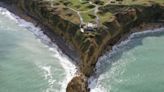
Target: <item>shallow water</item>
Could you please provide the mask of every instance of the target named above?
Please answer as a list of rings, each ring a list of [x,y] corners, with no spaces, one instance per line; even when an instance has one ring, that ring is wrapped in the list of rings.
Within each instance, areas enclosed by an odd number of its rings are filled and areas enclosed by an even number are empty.
[[[75,70],[75,66],[71,64],[68,58],[64,55],[60,53],[60,51],[55,44],[50,43],[50,40],[41,32],[39,28],[35,28],[32,24],[20,19],[16,16],[12,14],[4,8],[0,8],[0,92],[65,92],[66,85],[69,80],[70,80],[73,73],[71,73],[71,68]]]
[[[102,61],[106,62],[104,64],[102,63],[97,66],[99,68],[98,71],[101,75],[100,75],[96,85],[93,89],[92,87],[92,92],[163,92],[164,90],[164,40],[164,28],[157,31],[161,31],[163,30],[163,32],[159,32],[155,33],[151,32],[152,33],[143,33],[136,35],[132,35],[135,37],[131,37],[131,40],[126,41],[121,44],[119,45],[121,46],[115,46],[115,48],[113,52],[105,55],[101,58],[100,62]]]

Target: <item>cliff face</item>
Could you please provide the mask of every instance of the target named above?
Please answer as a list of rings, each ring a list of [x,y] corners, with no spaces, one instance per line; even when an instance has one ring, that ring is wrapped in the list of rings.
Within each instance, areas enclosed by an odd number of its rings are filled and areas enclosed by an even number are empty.
[[[20,12],[22,12],[28,16],[29,16],[33,19],[37,21],[38,23],[43,25],[47,27],[51,30],[51,32],[46,35],[48,35],[50,34],[51,37],[49,38],[52,38],[51,34],[55,34],[55,36],[59,36],[59,38],[54,40],[59,40],[63,39],[67,42],[64,43],[67,43],[74,48],[76,48],[77,43],[76,39],[74,39],[77,33],[78,33],[79,27],[79,19],[77,15],[75,14],[71,17],[75,18],[70,20],[72,21],[65,20],[67,19],[65,16],[59,15],[61,11],[60,10],[56,10],[55,7],[50,7],[50,2],[48,2],[44,0],[0,0],[1,1],[6,3],[11,7],[15,8]],[[69,49],[69,47],[64,46],[58,46],[60,47],[63,49]],[[59,44],[57,45],[66,45],[62,43],[64,42],[59,42]],[[77,51],[74,53],[77,55],[79,55],[79,52]],[[73,56],[69,55],[69,52],[67,52],[67,55],[74,58]],[[74,13],[73,11],[69,10],[70,12]],[[63,11],[64,13],[64,10]],[[64,17],[66,18],[63,18]]]
[[[51,3],[47,1],[41,0],[0,0],[1,1],[6,3],[12,6],[19,8],[19,10],[38,21],[52,30],[52,32],[58,35],[62,38],[66,40],[66,42],[73,46],[76,51],[80,56],[80,58],[79,65],[81,74],[72,79],[67,88],[67,92],[88,92],[87,85],[87,77],[91,76],[91,75],[94,71],[95,66],[98,59],[106,50],[106,49],[110,50],[115,43],[117,43],[120,38],[130,31],[130,28],[132,28],[144,22],[146,23],[151,22],[153,22],[160,19],[164,19],[164,9],[163,7],[156,4],[148,6],[136,6],[114,5],[108,5],[98,8],[103,12],[113,12],[114,16],[110,20],[106,20],[106,21],[102,23],[102,25],[93,31],[87,31],[83,33],[79,31],[80,29],[79,24],[80,26],[80,19],[77,14],[73,11],[63,6],[61,6],[60,10],[59,8],[51,7]],[[70,15],[64,13],[69,12],[71,12],[71,18]],[[115,10],[112,9],[114,8]]]

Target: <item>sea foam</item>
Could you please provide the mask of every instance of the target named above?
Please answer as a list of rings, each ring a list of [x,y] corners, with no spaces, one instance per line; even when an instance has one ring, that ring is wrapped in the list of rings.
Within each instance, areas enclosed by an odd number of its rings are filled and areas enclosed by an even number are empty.
[[[32,23],[28,22],[23,19],[22,19],[9,11],[6,8],[0,7],[0,13],[5,16],[16,22],[19,26],[25,28],[33,33],[39,41],[45,44],[45,47],[48,47],[51,52],[53,52],[54,55],[52,56],[54,57],[60,60],[59,61],[59,62],[65,70],[66,76],[62,83],[61,84],[62,86],[60,92],[65,92],[66,87],[69,81],[74,77],[77,70],[76,66],[72,63],[71,63],[72,61],[64,54],[63,54],[56,44],[51,41],[43,32],[41,29],[42,28],[37,27]],[[53,86],[53,84],[56,80],[53,79],[52,76],[51,66],[39,66],[44,72],[45,79],[47,79],[49,83],[49,88],[47,88],[46,92],[52,92],[51,89]]]
[[[46,45],[45,47],[49,47],[49,50],[55,53],[54,56],[54,57],[59,59],[61,64],[65,70],[66,74],[67,74],[65,79],[62,83],[62,87],[60,92],[65,92],[66,87],[68,83],[75,75],[76,70],[76,66],[72,64],[70,60],[67,56],[63,54],[56,44],[52,43],[50,39],[40,30],[42,29],[33,25],[35,24],[26,21],[17,16],[10,12],[5,8],[0,7],[0,13],[16,22],[20,26],[25,28],[32,32],[40,41]],[[101,68],[99,67],[103,67],[103,66],[105,62],[100,62],[103,61],[107,61],[109,63],[111,62],[105,59],[111,58],[113,54],[117,53],[123,47],[127,44],[133,39],[137,37],[144,36],[144,35],[158,33],[164,30],[164,28],[158,28],[160,29],[149,30],[142,32],[137,32],[130,35],[127,40],[121,42],[120,44],[113,46],[112,51],[107,53],[101,57],[99,59],[96,65],[96,73],[99,74],[100,74],[101,70],[100,70]],[[97,85],[97,82],[102,80],[100,79],[95,79],[95,78],[93,75],[89,80],[90,85],[88,86],[91,88],[91,92],[106,92],[106,91],[101,85]],[[51,78],[51,67],[47,66],[42,66],[42,68],[45,72],[45,77],[47,80],[48,76]],[[50,78],[50,84],[54,84],[52,83],[56,80],[51,80]],[[49,92],[48,90],[47,92]]]
[[[104,74],[103,73],[103,69],[106,64],[111,65],[115,62],[111,62],[113,61],[108,59],[114,58],[113,57],[126,49],[130,48],[127,45],[131,43],[131,41],[135,40],[134,39],[143,37],[152,36],[157,34],[161,34],[161,32],[164,32],[164,28],[157,28],[159,29],[149,30],[148,30],[141,32],[132,33],[127,39],[128,40],[125,40],[118,44],[114,46],[113,46],[112,50],[108,52],[101,57],[99,59],[96,65],[96,76],[91,76],[89,80],[89,87],[91,90],[91,92],[107,92],[107,91],[104,87],[103,88],[101,84],[99,84],[100,81],[105,78]],[[114,73],[115,71],[115,69],[113,69],[110,71]],[[125,64],[127,63],[123,61],[124,65]],[[118,62],[114,64],[120,63],[121,62]],[[125,71],[120,72],[122,73]],[[133,59],[135,59],[134,57]],[[110,76],[109,74],[108,76]],[[108,90],[110,90],[109,88]]]

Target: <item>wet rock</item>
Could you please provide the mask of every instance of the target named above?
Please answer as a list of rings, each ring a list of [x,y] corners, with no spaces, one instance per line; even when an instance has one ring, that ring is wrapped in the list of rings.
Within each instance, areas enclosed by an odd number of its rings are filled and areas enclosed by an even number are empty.
[[[87,85],[87,80],[85,76],[83,75],[79,75],[75,77],[69,82],[69,83],[66,89],[66,92],[89,92],[88,88],[87,87],[88,83]]]

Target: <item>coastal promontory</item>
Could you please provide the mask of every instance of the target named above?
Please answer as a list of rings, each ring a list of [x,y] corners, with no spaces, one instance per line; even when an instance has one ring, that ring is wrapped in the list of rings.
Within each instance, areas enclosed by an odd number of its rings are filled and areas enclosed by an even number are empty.
[[[98,60],[98,58],[106,52],[111,50],[113,46],[117,43],[128,34],[134,32],[130,29],[137,27],[142,29],[148,24],[155,23],[160,24],[164,23],[164,0],[0,0],[2,2],[12,11],[18,10],[17,15],[20,16],[23,14],[28,17],[22,17],[27,21],[29,16],[33,20],[37,21],[38,24],[44,26],[49,29],[46,33],[51,39],[59,40],[55,42],[60,43],[59,47],[62,48],[63,52],[69,56],[72,60],[76,62],[76,64],[79,68],[78,74],[70,81],[67,87],[66,92],[89,92],[88,83],[88,78],[93,74],[95,70],[95,66]],[[70,49],[67,52],[66,49]],[[56,39],[54,38],[59,37]]]

